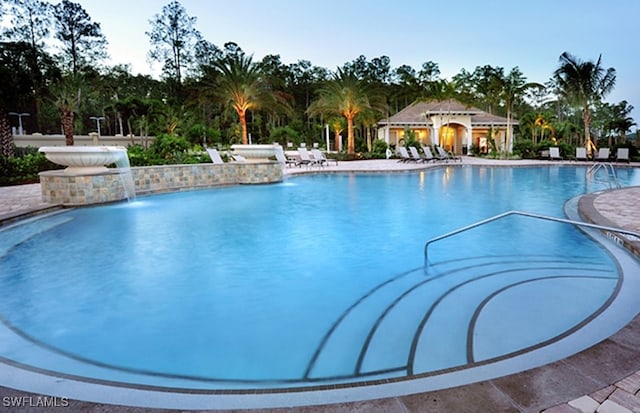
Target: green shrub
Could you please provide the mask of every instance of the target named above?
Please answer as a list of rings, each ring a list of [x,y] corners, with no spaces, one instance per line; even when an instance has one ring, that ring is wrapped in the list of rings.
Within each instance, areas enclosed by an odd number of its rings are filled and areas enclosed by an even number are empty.
[[[44,154],[40,153],[36,150],[20,150],[16,151],[17,156],[11,157],[0,156],[0,185],[14,185],[31,183],[35,183],[39,182],[39,172],[56,169],[60,169],[61,167],[47,160]]]
[[[537,144],[534,148],[536,156],[534,157],[539,157],[540,153],[547,150],[551,147],[557,146],[560,152],[560,156],[565,159],[571,159],[575,158],[575,146],[574,146],[562,141],[544,140]]]
[[[524,159],[534,159],[538,157],[538,153],[535,148],[533,143],[529,140],[515,140],[513,147],[513,153],[518,155]]]
[[[131,145],[127,147],[129,160],[131,166],[146,166],[158,164],[162,161],[156,157],[154,152],[149,149],[147,149],[137,143],[136,145]]]
[[[191,145],[187,139],[178,136],[165,134],[161,134],[155,138],[149,148],[154,153],[161,158],[169,159],[176,153],[183,152],[190,149]]]
[[[367,157],[373,159],[386,159],[386,152],[389,146],[383,139],[377,139],[373,141],[372,147],[372,151],[368,154],[367,153]]]

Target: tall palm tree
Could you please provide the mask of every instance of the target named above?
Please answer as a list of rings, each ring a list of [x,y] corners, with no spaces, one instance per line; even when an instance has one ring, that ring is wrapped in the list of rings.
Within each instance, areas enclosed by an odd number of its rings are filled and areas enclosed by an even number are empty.
[[[277,104],[278,100],[275,93],[271,89],[262,74],[258,64],[254,63],[251,57],[241,53],[227,56],[215,62],[214,66],[219,72],[215,86],[214,92],[226,105],[230,105],[235,111],[239,117],[243,144],[248,144],[248,134],[246,116],[248,110],[256,110],[262,108],[273,108],[272,104]]]
[[[614,88],[616,79],[616,72],[614,68],[605,69],[601,64],[601,56],[599,56],[596,62],[588,61],[582,61],[565,51],[560,57],[560,67],[554,72],[554,76],[558,89],[558,93],[571,104],[581,108],[584,127],[584,143],[587,147],[591,148],[593,144],[590,135],[590,129],[592,118],[591,109],[594,104],[604,98]]]
[[[318,90],[318,98],[312,102],[307,110],[308,115],[324,114],[329,115],[335,114],[346,117],[347,125],[347,153],[351,154],[355,153],[354,119],[362,112],[368,109],[384,109],[384,104],[381,96],[364,82],[357,78],[353,71],[347,69],[339,68],[332,78]]]

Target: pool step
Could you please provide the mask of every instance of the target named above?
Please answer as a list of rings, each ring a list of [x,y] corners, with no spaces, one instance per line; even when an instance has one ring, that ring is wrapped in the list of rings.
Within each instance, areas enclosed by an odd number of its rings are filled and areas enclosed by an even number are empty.
[[[319,347],[306,372],[308,378],[333,377],[357,377],[388,372],[389,376],[424,373],[461,366],[501,356],[557,337],[587,318],[605,302],[618,281],[616,270],[581,257],[560,258],[542,255],[520,256],[481,257],[438,263],[426,275],[422,267],[399,275],[376,287],[356,301],[336,322]],[[550,327],[538,326],[537,315],[547,316],[562,309],[562,303],[570,303],[571,311],[566,317],[555,317],[561,321]]]

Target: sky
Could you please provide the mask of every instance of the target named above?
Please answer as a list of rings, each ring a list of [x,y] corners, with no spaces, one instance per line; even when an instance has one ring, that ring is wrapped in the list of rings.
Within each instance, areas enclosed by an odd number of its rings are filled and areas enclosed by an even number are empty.
[[[596,60],[601,54],[603,67],[614,67],[617,72],[616,88],[606,99],[610,104],[626,100],[636,108],[631,115],[640,124],[640,0],[455,0],[398,0],[392,1],[370,0],[246,0],[239,2],[227,0],[180,0],[188,15],[197,18],[196,27],[206,40],[221,48],[226,42],[233,41],[257,61],[269,54],[279,54],[284,65],[307,59],[314,65],[332,70],[363,55],[369,60],[385,55],[390,58],[392,69],[407,63],[418,71],[424,62],[433,61],[439,65],[442,78],[450,79],[463,68],[471,72],[478,66],[489,65],[503,67],[506,73],[517,65],[529,81],[543,83],[550,79],[559,62],[559,56],[566,51],[583,60]],[[146,0],[75,0],[84,7],[93,21],[99,23],[107,40],[111,64],[131,64],[132,72],[157,75],[162,67],[157,63],[151,66],[146,57],[150,44],[146,32],[151,30],[150,20],[170,1]]]

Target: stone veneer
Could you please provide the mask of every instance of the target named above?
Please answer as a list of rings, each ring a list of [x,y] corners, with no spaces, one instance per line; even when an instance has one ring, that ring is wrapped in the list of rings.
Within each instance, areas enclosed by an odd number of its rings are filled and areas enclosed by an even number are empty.
[[[260,163],[191,164],[187,165],[167,165],[131,168],[132,175],[137,194],[146,194],[158,192],[166,192],[213,187],[223,185],[246,184],[262,184],[279,182],[283,180],[282,166],[276,162],[262,162]],[[67,206],[77,206],[119,201],[126,198],[126,194],[120,173],[115,169],[110,169],[107,173],[92,175],[68,175],[63,170],[47,171],[40,173],[41,188],[43,201],[52,204],[61,204]]]

